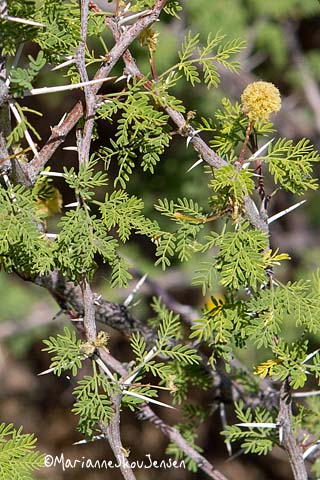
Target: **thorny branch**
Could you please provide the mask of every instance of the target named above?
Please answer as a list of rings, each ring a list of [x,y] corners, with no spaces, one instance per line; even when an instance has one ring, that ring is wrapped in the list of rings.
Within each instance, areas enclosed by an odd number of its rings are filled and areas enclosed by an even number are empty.
[[[302,454],[295,440],[292,428],[292,401],[290,388],[288,379],[283,381],[280,392],[279,409],[278,422],[283,435],[282,444],[288,456],[295,480],[307,480],[308,478],[305,465]]]
[[[56,299],[63,310],[67,311],[70,316],[84,315],[87,340],[94,341],[96,334],[95,321],[102,320],[118,330],[130,333],[136,324],[145,334],[149,334],[137,321],[133,319],[123,307],[102,300],[95,305],[94,295],[88,282],[84,280],[80,287],[76,287],[57,272],[53,272],[49,276],[33,279],[36,283],[46,287]],[[28,178],[34,182],[41,170],[56,150],[64,141],[66,136],[74,127],[80,118],[85,114],[85,123],[81,139],[79,158],[81,162],[88,162],[96,102],[96,96],[103,82],[85,87],[84,92],[85,102],[79,101],[59,126],[53,128],[51,136],[35,158],[23,167]],[[107,76],[121,57],[125,60],[127,72],[140,79],[143,77],[128,49],[135,38],[158,18],[167,0],[157,0],[151,12],[138,20],[124,31],[119,30],[118,24],[109,18],[105,21],[115,37],[115,43],[102,66],[97,72],[94,78],[101,79]],[[293,435],[291,423],[291,400],[288,382],[282,384],[280,395],[279,423],[283,431],[283,445],[289,457],[295,480],[306,480],[307,476],[303,460]],[[203,457],[190,447],[177,430],[165,424],[147,405],[143,405],[140,416],[152,423],[174,442],[191,458],[197,462],[198,466],[212,478],[218,480],[226,480],[224,476],[218,471]],[[228,164],[212,150],[190,126],[185,133],[185,119],[180,113],[170,107],[163,108],[178,128],[181,135],[189,135],[194,148],[204,161],[215,168],[220,168]],[[6,70],[5,59],[0,53],[0,152],[1,158],[9,157],[5,145],[5,122],[10,123],[6,104],[8,91],[6,84]],[[85,64],[85,53],[89,0],[81,0],[81,40],[77,55],[77,63],[82,82],[88,80]],[[250,222],[257,228],[268,233],[267,219],[259,214],[251,198],[247,195],[244,199],[246,215]],[[109,442],[116,456],[121,446],[119,427],[119,402],[114,419],[109,428],[109,436],[114,439]],[[131,480],[135,478],[131,470],[126,470],[123,474],[126,479]],[[6,12],[6,0],[0,0],[1,13]],[[152,88],[152,83],[145,82],[146,88]]]
[[[40,151],[38,157],[36,157],[27,165],[27,174],[33,183],[36,179],[38,174],[52,156],[56,150],[64,141],[67,135],[74,127],[80,118],[83,116],[84,110],[82,101],[78,101],[62,123],[52,129],[52,134]],[[108,54],[105,62],[97,72],[94,79],[102,79],[108,76],[110,72],[126,50],[130,45],[144,29],[156,21],[165,5],[167,0],[157,0],[154,7],[151,12],[138,20],[124,32],[119,40],[115,44]],[[92,93],[97,94],[103,82],[92,85]]]
[[[114,394],[112,398],[114,409],[114,414],[107,427],[101,427],[102,431],[108,439],[110,445],[115,457],[120,465],[120,470],[125,480],[135,480],[135,476],[131,467],[126,457],[125,450],[122,445],[121,437],[120,432],[120,416],[121,394]]]
[[[280,401],[279,423],[285,427],[285,432],[284,447],[287,453],[294,476],[295,480],[303,480],[307,479],[306,468],[301,455],[292,431],[291,420],[291,413],[292,415],[290,393],[288,389],[287,381],[285,381],[282,386],[280,397],[282,398]],[[189,129],[188,134],[191,138],[191,142],[198,153],[200,153],[202,159],[215,168],[220,168],[225,164],[224,160],[217,156],[215,152],[209,148],[203,140],[191,130]],[[258,212],[250,196],[245,196],[245,202],[246,216],[255,227],[266,233],[269,233],[266,210],[262,209],[262,214]],[[129,50],[127,50],[123,56],[127,72],[139,79],[144,78],[136,64]],[[182,133],[185,121],[182,115],[171,108],[164,108],[164,109],[177,126]],[[114,36],[115,40],[119,37],[119,33],[116,23],[111,19],[106,19],[107,24]],[[286,388],[286,394],[289,404],[283,403],[283,390]],[[152,87],[151,82],[146,82],[145,87],[149,89]]]
[[[227,480],[227,478],[214,467],[204,456],[199,453],[187,443],[178,430],[168,425],[157,415],[153,411],[147,404],[143,404],[138,414],[139,419],[151,422],[156,428],[160,429],[163,434],[168,437],[170,441],[175,443],[183,450],[186,455],[196,462],[199,468],[214,480]],[[102,359],[107,366],[115,371],[123,377],[127,377],[127,372],[123,365],[103,349],[100,353]]]

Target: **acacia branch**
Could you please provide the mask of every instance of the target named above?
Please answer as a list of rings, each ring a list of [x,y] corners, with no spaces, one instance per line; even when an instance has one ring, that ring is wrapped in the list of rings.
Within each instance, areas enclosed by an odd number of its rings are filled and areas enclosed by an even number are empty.
[[[92,134],[94,122],[96,100],[91,85],[84,85],[85,101],[85,121],[82,134],[79,130],[79,141],[78,149],[79,165],[88,164],[89,160]],[[80,283],[82,294],[84,310],[84,326],[87,340],[93,343],[96,338],[96,330],[95,313],[94,296],[89,282],[87,278],[87,273],[85,272],[83,280]],[[87,33],[89,6],[89,0],[81,0],[81,22],[80,26],[81,40],[79,44],[77,55],[77,66],[80,74],[81,82],[87,82],[89,80],[86,68],[85,60]],[[87,211],[87,205],[83,206]]]
[[[307,480],[307,475],[303,459],[293,435],[291,421],[291,402],[287,405],[283,400],[283,391],[280,395],[280,408],[279,419],[282,423],[285,433],[284,447],[288,455],[289,461],[296,480]],[[215,168],[220,168],[228,164],[221,158],[203,141],[199,135],[195,133],[192,127],[188,126],[188,131],[187,135],[191,137],[191,141],[196,151],[200,154],[202,159]],[[249,195],[244,195],[245,214],[253,226],[269,235],[269,232],[267,212],[263,210],[259,213],[253,201]],[[129,50],[122,55],[125,62],[127,72],[139,79],[145,78],[140,71]],[[164,107],[164,109],[176,125],[180,133],[184,132],[186,123],[184,118],[181,114],[170,107]],[[119,33],[116,23],[109,19],[105,20],[116,40]],[[152,88],[151,82],[145,82],[145,86],[148,90]],[[286,380],[281,387],[285,389],[287,384]]]
[[[52,133],[46,143],[39,152],[38,157],[35,158],[25,166],[26,172],[33,184],[37,176],[46,163],[47,163],[59,146],[64,142],[67,135],[74,127],[78,121],[84,114],[84,109],[82,101],[78,101],[66,117],[63,122],[52,129]],[[94,79],[102,79],[108,76],[110,72],[126,50],[142,31],[144,29],[156,21],[165,5],[167,0],[156,0],[155,5],[151,12],[142,17],[124,31],[119,39],[107,55],[106,60],[94,76]],[[98,92],[103,82],[92,85],[92,91],[94,95]]]
[[[6,58],[3,54],[3,47],[0,43],[0,167],[5,161],[9,155],[8,150],[6,144],[6,139],[10,131],[10,113],[8,101],[8,87],[6,82],[7,78],[6,63]],[[5,17],[8,13],[7,8],[7,4],[6,0],[0,0],[0,12],[1,16]]]
[[[102,427],[102,430],[108,439],[111,448],[120,466],[120,470],[125,480],[134,480],[136,478],[125,454],[125,450],[122,445],[121,437],[120,432],[120,416],[121,398],[121,394],[114,394],[111,398],[115,410],[114,414],[107,427]]]
[[[221,157],[212,149],[206,143],[195,131],[192,126],[188,125],[186,129],[186,121],[182,114],[176,110],[168,106],[164,106],[163,109],[167,113],[178,129],[178,131],[181,135],[190,137],[190,142],[201,157],[207,164],[217,169],[229,165],[228,162]],[[260,215],[255,204],[249,195],[245,195],[243,197],[246,216],[252,225],[265,233],[269,232],[267,220],[264,216]],[[125,63],[127,73],[131,74],[133,76],[141,80],[145,77],[141,72],[129,50],[126,50],[123,55],[123,59]],[[105,22],[111,31],[116,41],[119,39],[121,34],[116,23],[111,18],[106,18]],[[143,84],[147,90],[151,90],[153,86],[152,82],[147,81]]]
[[[90,155],[90,151],[91,141],[94,124],[94,119],[96,108],[96,98],[91,85],[84,85],[85,105],[85,121],[82,136],[79,154],[79,159],[80,163],[88,163]],[[81,33],[81,40],[79,44],[77,55],[77,66],[80,74],[81,82],[88,82],[89,80],[86,68],[85,59],[87,32],[89,7],[89,0],[81,0],[81,25],[80,29]]]
[[[229,480],[218,470],[202,455],[195,450],[192,446],[188,444],[179,431],[165,423],[159,416],[155,414],[151,408],[146,404],[142,404],[138,416],[139,419],[151,422],[156,428],[160,429],[165,436],[172,442],[173,442],[190,458],[195,461],[199,468],[213,480]],[[100,350],[100,355],[105,364],[123,377],[127,377],[128,373],[125,367],[107,352],[104,350]]]
[[[282,445],[287,454],[294,477],[294,480],[307,480],[308,476],[302,454],[294,437],[292,429],[292,403],[291,392],[288,378],[282,384],[280,392],[279,407],[278,422],[282,431]]]

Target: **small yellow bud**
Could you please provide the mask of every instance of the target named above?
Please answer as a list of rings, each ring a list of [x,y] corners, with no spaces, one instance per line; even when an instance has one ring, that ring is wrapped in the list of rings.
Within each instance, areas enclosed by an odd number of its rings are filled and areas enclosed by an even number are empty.
[[[150,55],[152,55],[156,50],[157,45],[158,41],[159,32],[157,32],[153,31],[151,27],[146,27],[141,33],[139,37],[139,41],[141,46],[147,46],[149,50]]]
[[[275,113],[279,111],[281,107],[281,99],[279,90],[275,86],[275,85],[269,82],[258,81],[250,84],[246,87],[241,96],[242,107],[242,111],[248,116],[250,121],[268,121],[271,113]]]

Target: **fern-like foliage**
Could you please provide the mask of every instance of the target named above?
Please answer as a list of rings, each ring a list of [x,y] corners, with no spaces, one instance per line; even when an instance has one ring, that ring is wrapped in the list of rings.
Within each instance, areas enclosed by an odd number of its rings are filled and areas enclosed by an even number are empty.
[[[22,426],[18,429],[14,428],[13,424],[0,423],[0,478],[5,479],[20,480],[18,479],[33,480],[35,471],[44,466],[44,455],[35,450],[37,440],[33,434],[22,433]]]
[[[7,138],[7,146],[15,145],[20,143],[21,139],[25,137],[26,130],[33,133],[35,137],[39,140],[41,139],[40,135],[29,120],[27,116],[30,113],[38,116],[42,116],[42,113],[30,108],[26,106],[20,106],[19,104],[15,104],[17,109],[20,117],[20,120],[10,133]]]
[[[118,174],[115,180],[115,187],[118,183],[124,189],[136,164],[139,163],[143,170],[153,173],[154,169],[165,149],[169,145],[170,139],[168,124],[168,116],[154,107],[151,101],[151,96],[139,91],[139,84],[129,88],[128,94],[122,103],[114,99],[115,106],[111,107],[108,103],[101,106],[98,110],[98,114],[103,118],[110,118],[110,113],[114,114],[117,110],[121,110],[121,117],[117,124],[116,140],[111,140],[111,148],[104,149],[106,163],[109,165],[111,160],[115,157],[119,166]]]
[[[51,336],[48,340],[43,340],[46,347],[42,349],[52,355],[50,367],[56,375],[60,376],[62,372],[70,369],[74,377],[82,366],[82,362],[86,357],[85,353],[81,351],[81,340],[77,339],[75,331],[71,330],[65,326],[64,330],[64,334],[59,334],[55,337]]]
[[[123,190],[115,190],[110,195],[106,194],[104,202],[100,205],[100,209],[102,220],[108,231],[115,227],[117,228],[117,232],[121,241],[126,242],[132,233],[138,233],[155,239],[161,233],[157,222],[148,220],[142,213],[144,206],[143,201],[135,196],[129,196],[127,192]]]
[[[230,58],[241,50],[245,44],[242,40],[237,39],[223,43],[225,36],[218,33],[214,36],[209,33],[205,46],[200,46],[199,34],[193,35],[190,31],[183,41],[181,49],[178,53],[180,62],[169,70],[177,69],[182,72],[187,81],[194,87],[196,83],[201,82],[198,66],[202,69],[204,82],[208,88],[217,87],[220,81],[220,76],[217,68],[217,64],[222,65],[230,71],[237,72],[240,67],[239,62]]]
[[[309,189],[313,190],[317,188],[317,183],[316,179],[312,177],[313,163],[320,160],[319,152],[315,150],[309,140],[302,139],[294,145],[292,140],[283,139],[279,139],[275,144],[270,146],[268,152],[268,156],[263,159],[268,165],[271,173],[274,177],[275,182],[280,184],[284,189],[297,194],[301,194]]]
[[[118,241],[112,237],[106,234],[106,230],[103,222],[94,216],[89,215],[86,210],[80,208],[67,212],[60,222],[58,226],[60,230],[59,236],[55,242],[56,263],[60,270],[71,279],[77,281],[86,274],[90,279],[95,272],[96,266],[95,258],[96,254],[100,254],[106,262],[111,264],[116,260]]]
[[[245,453],[255,453],[259,455],[266,455],[273,447],[277,442],[277,430],[275,428],[270,428],[247,426],[242,427],[235,425],[231,426],[227,426],[225,430],[222,432],[228,441],[233,442],[241,442],[241,447],[244,449]],[[264,423],[275,424],[275,415],[265,409],[258,407],[254,410],[254,414],[250,409],[245,409],[242,401],[235,404],[235,412],[238,419],[241,423]]]
[[[32,84],[46,63],[43,52],[41,50],[35,59],[30,55],[28,56],[29,62],[29,66],[26,68],[22,68],[20,67],[13,69],[9,73],[11,81],[11,91],[15,96],[19,96],[23,94],[25,90],[29,90],[32,89]]]
[[[318,318],[320,311],[320,305],[317,284],[306,280],[301,280],[296,282],[289,282],[285,285],[274,286],[270,289],[262,290],[249,300],[247,304],[247,311],[251,319],[247,328],[247,332],[258,347],[265,346],[272,346],[273,342],[274,336],[280,333],[283,324],[287,324],[289,320],[298,327],[302,326],[304,330],[314,333],[318,330]]]
[[[1,263],[7,271],[12,271],[12,269],[30,274],[46,273],[53,267],[54,263],[52,255],[52,246],[49,241],[44,238],[39,230],[38,225],[42,225],[42,218],[37,208],[37,204],[34,199],[32,192],[27,190],[22,185],[10,186],[7,190],[3,188],[0,189],[0,253]]]
[[[90,439],[99,429],[99,425],[107,425],[112,417],[114,412],[110,398],[111,393],[113,392],[115,387],[112,389],[104,374],[99,374],[95,373],[92,377],[87,375],[81,380],[79,380],[77,386],[73,391],[76,401],[72,409],[73,413],[79,416],[79,421],[78,430]]]
[[[186,261],[190,259],[193,253],[199,249],[199,244],[197,240],[198,233],[203,229],[207,217],[202,214],[202,208],[195,202],[191,199],[183,198],[178,198],[176,202],[165,199],[159,201],[155,207],[162,215],[171,219],[175,222],[176,229],[173,233],[167,232],[163,233],[159,239],[156,254],[158,258],[155,264],[161,264],[162,268],[164,269],[171,264],[171,259],[176,253],[180,261]]]
[[[208,132],[213,136],[210,140],[210,144],[218,154],[230,162],[233,163],[237,157],[245,137],[245,133],[247,125],[247,118],[243,113],[241,109],[241,104],[237,102],[233,103],[227,98],[221,99],[221,108],[218,108],[213,117],[208,119],[202,117],[200,122],[196,124],[197,128]],[[272,124],[264,122],[256,122],[254,126],[254,135],[258,138],[262,136],[266,136],[274,131]],[[251,148],[249,143],[248,148]]]
[[[233,289],[239,289],[244,286],[250,286],[254,289],[257,289],[258,285],[265,282],[266,275],[263,258],[263,252],[267,245],[267,238],[264,233],[251,228],[248,222],[243,222],[236,231],[223,233],[222,235],[213,234],[207,238],[208,242],[206,247],[219,247],[219,252],[214,261],[215,267],[221,276],[221,284],[226,287]]]

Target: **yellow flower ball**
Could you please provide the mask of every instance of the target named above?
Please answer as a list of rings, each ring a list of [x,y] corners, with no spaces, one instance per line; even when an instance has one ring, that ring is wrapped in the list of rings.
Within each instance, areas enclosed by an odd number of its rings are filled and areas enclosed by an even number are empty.
[[[250,121],[268,121],[271,113],[275,113],[279,111],[281,107],[281,99],[279,90],[275,86],[275,85],[269,82],[258,81],[250,84],[246,87],[241,96],[242,107],[242,111],[248,116]]]

